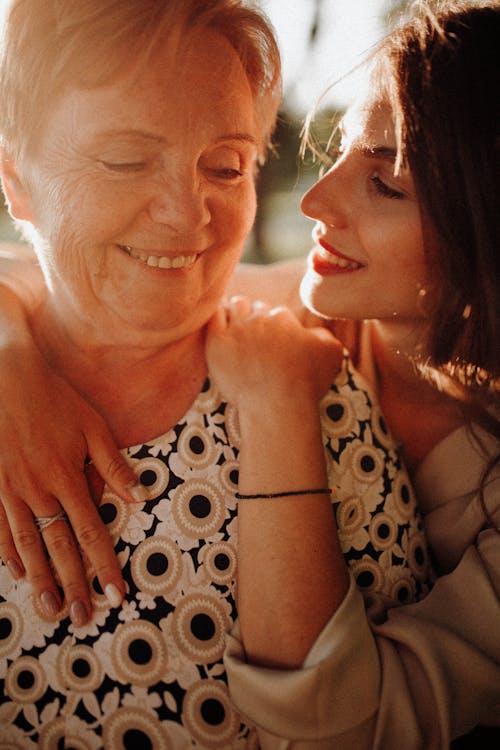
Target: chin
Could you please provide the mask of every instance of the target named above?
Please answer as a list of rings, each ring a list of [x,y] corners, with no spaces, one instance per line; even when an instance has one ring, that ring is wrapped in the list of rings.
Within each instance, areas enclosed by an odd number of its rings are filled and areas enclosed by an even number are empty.
[[[299,292],[301,300],[304,305],[309,311],[318,316],[325,319],[332,319],[338,316],[331,311],[330,305],[326,304],[323,298],[325,294],[324,290],[318,289],[318,284],[311,278],[309,273],[306,273],[301,282]]]

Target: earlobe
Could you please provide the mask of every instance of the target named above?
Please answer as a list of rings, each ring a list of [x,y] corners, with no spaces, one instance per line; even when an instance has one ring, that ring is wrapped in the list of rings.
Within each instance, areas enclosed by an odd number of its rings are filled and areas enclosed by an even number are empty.
[[[3,148],[0,152],[0,170],[2,186],[10,215],[15,219],[27,221],[32,221],[32,212],[30,195],[20,178],[16,162]]]

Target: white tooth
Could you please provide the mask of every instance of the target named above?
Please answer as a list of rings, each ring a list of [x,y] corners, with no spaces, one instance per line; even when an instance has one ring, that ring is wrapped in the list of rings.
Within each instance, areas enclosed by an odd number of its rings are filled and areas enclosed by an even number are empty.
[[[148,266],[157,267],[158,265],[159,259],[157,256],[151,255],[147,258],[147,264]]]
[[[185,263],[185,257],[183,256],[178,256],[172,259],[172,267],[177,269],[183,267]]]
[[[163,256],[159,258],[158,267],[165,269],[171,268],[172,266],[171,259],[165,256]]]

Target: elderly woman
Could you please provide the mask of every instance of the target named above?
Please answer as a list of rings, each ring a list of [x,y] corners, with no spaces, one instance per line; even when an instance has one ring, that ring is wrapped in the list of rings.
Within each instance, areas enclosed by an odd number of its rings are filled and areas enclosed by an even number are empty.
[[[205,357],[205,326],[216,312],[255,216],[255,166],[265,152],[275,118],[279,94],[279,57],[272,33],[261,15],[237,0],[173,0],[169,2],[124,0],[6,1],[0,66],[2,179],[11,214],[31,236],[48,288],[30,321],[36,343],[63,388],[67,381],[106,421],[139,481],[131,490],[127,505],[88,467],[88,481],[115,548],[126,584],[117,583],[116,570],[99,562],[106,536],[96,534],[97,511],[85,501],[86,487],[76,485],[70,520],[86,554],[91,601],[81,586],[69,529],[57,497],[32,497],[35,519],[26,505],[25,520],[50,552],[65,594],[64,607],[46,568],[30,572],[29,582],[17,581],[16,559],[5,555],[0,570],[1,741],[18,748],[69,746],[92,748],[256,747],[256,731],[231,707],[222,660],[225,638],[235,619],[236,502],[239,444],[238,414],[211,385]],[[324,403],[322,438],[316,413],[305,415],[300,427],[328,449],[331,481],[347,475],[368,509],[367,522],[375,530],[377,516],[397,481],[405,512],[392,505],[390,542],[346,534],[342,542],[359,580],[384,569],[370,602],[378,613],[387,601],[405,601],[426,591],[425,576],[409,552],[422,544],[417,515],[404,470],[380,422],[363,385],[344,366],[341,381]],[[304,644],[315,638],[346,591],[346,571],[338,579],[341,551],[335,531],[323,459],[308,477],[316,484],[302,488],[311,506],[310,522],[303,527],[294,564],[324,571],[307,583],[311,617],[304,625]],[[338,369],[339,351],[326,334],[311,330],[303,335],[316,341],[318,394],[327,390],[330,374]],[[337,415],[352,396],[352,418],[345,436]],[[13,519],[7,480],[3,473],[2,499]],[[330,530],[328,545],[314,543],[325,524]],[[32,443],[47,452],[47,439]],[[84,467],[84,440],[77,459]],[[297,396],[309,384],[297,383]]]

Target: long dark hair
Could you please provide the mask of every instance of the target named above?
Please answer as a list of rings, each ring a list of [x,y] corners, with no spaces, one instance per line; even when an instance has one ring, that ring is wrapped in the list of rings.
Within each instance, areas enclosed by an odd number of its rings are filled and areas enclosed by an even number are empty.
[[[419,4],[413,18],[395,30],[382,42],[375,55],[375,69],[391,100],[401,152],[412,173],[421,207],[431,281],[428,298],[430,304],[428,329],[421,355],[422,363],[446,377],[448,386],[463,403],[469,418],[500,439],[500,103],[500,4],[496,2],[473,3],[449,1]],[[498,455],[491,460],[482,482],[481,495],[488,474],[499,459]]]
[[[399,139],[414,179],[425,225],[433,227],[427,249],[433,278],[432,301],[429,330],[425,350],[433,367],[447,366],[449,373],[468,386],[477,387],[500,377],[500,4],[496,3],[441,2],[430,6],[421,6],[413,19],[391,33],[382,44],[377,55],[384,73],[392,74],[395,118],[400,127]]]

